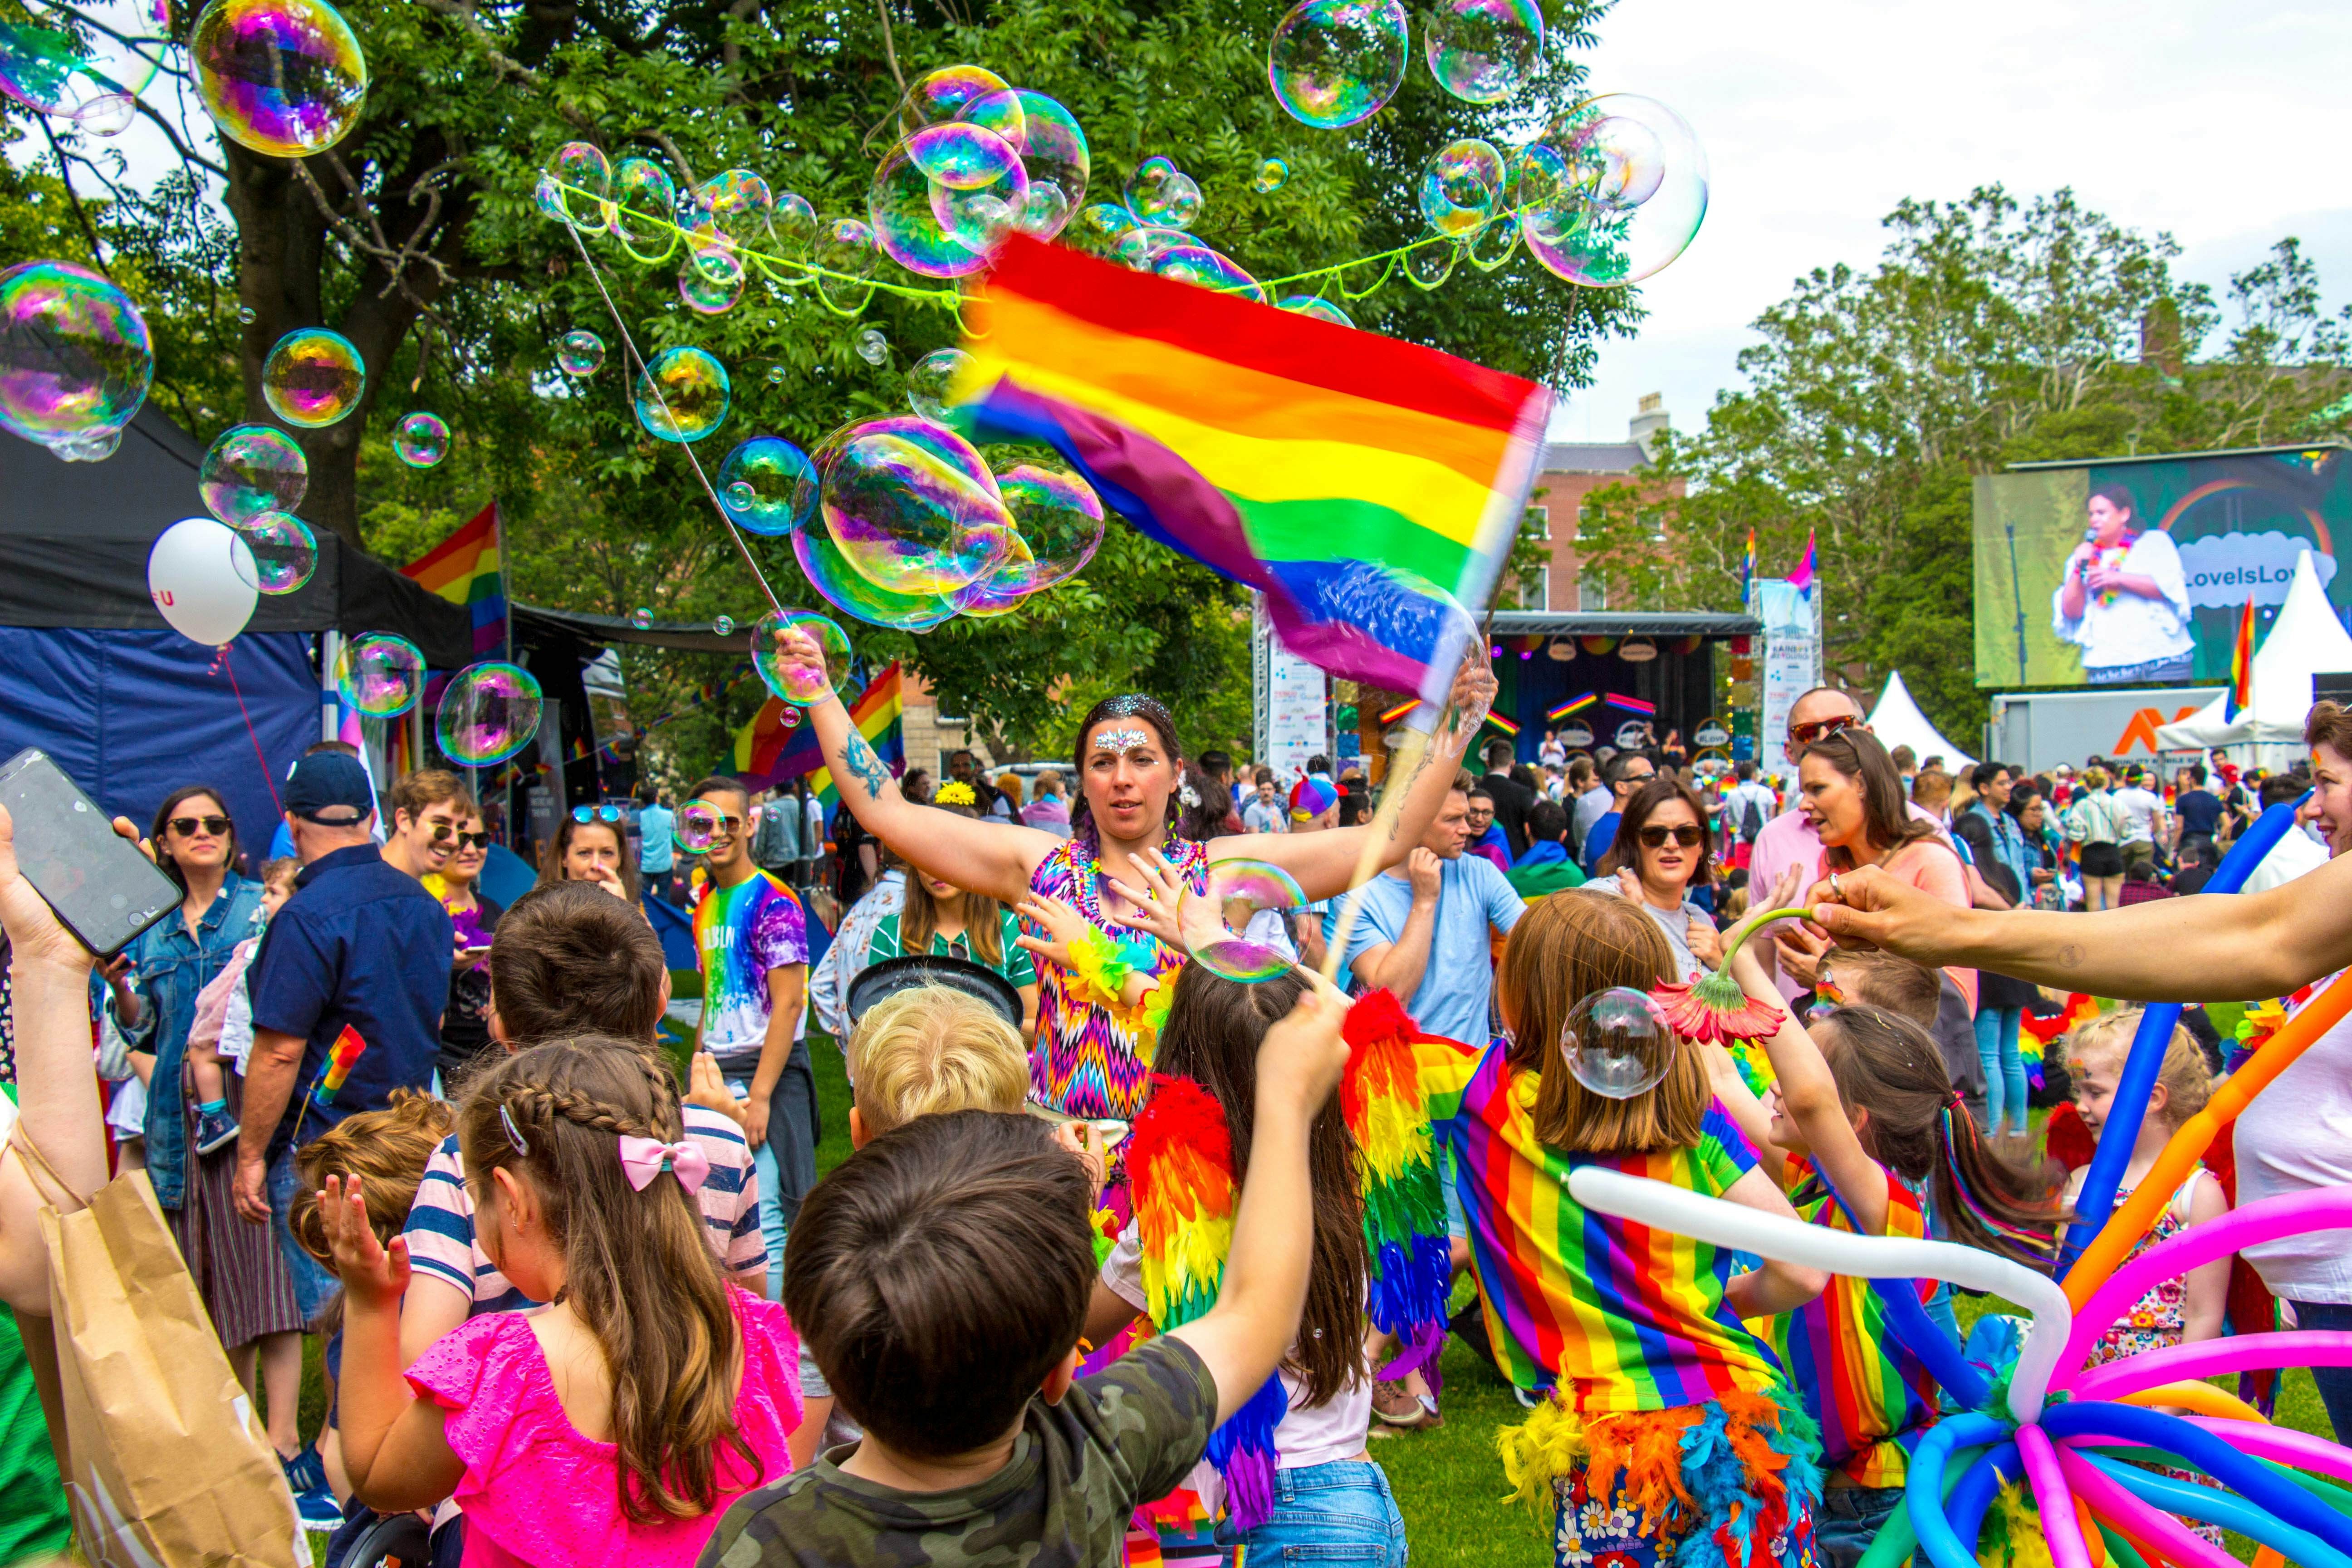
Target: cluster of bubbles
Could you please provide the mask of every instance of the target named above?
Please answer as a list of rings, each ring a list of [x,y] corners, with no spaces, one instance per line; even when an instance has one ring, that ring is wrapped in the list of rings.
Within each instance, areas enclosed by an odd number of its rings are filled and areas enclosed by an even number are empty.
[[[1401,0],[1302,0],[1277,23],[1269,45],[1268,80],[1277,100],[1297,121],[1317,129],[1339,129],[1365,121],[1387,105],[1402,82],[1411,54],[1408,14]],[[1531,79],[1540,64],[1545,35],[1543,17],[1534,0],[1437,0],[1423,24],[1423,53],[1432,76],[1444,90],[1469,102],[1490,105],[1506,101]]]
[[[23,438],[41,444],[68,461],[95,461],[111,456],[126,426],[142,405],[152,375],[153,352],[145,322],[127,294],[110,280],[83,267],[61,260],[30,260],[0,270],[0,426]]]
[[[503,661],[487,661],[469,666],[451,679],[441,695],[436,732],[442,753],[453,763],[470,768],[494,765],[516,755],[536,736],[543,713],[543,697],[538,680],[521,667]]]
[[[380,720],[405,714],[422,698],[425,681],[425,660],[420,649],[409,640],[392,633],[370,633],[351,638],[342,647],[335,666],[336,687],[344,703],[359,714]]]
[[[125,130],[136,113],[138,98],[159,72],[172,42],[167,0],[79,0],[70,9],[51,0],[26,0],[26,22],[0,22],[0,91],[28,109],[104,137]]]
[[[198,497],[211,515],[240,534],[248,549],[231,556],[240,577],[259,593],[275,595],[292,593],[309,582],[317,565],[317,542],[310,527],[293,512],[307,492],[307,460],[301,447],[284,433],[268,426],[241,425],[221,433],[198,462]]]
[[[1062,230],[1083,204],[1092,167],[1087,141],[1075,117],[1055,100],[1030,89],[1014,88],[983,67],[959,64],[929,72],[910,85],[897,111],[898,139],[879,162],[868,189],[867,217],[877,247],[908,270],[931,278],[955,278],[977,271],[1013,231],[1049,240]]]
[[[1090,204],[1069,231],[1068,242],[1080,249],[1120,262],[1129,268],[1265,303],[1276,301],[1245,268],[1192,232],[1204,207],[1199,183],[1165,155],[1152,155],[1140,162],[1116,200]],[[1289,178],[1287,165],[1279,159],[1263,160],[1252,182],[1262,193],[1277,189]]]
[[[368,372],[359,351],[345,336],[322,327],[299,328],[282,336],[266,357],[262,374],[262,395],[270,410],[289,425],[303,428],[321,428],[340,422],[360,407]]]

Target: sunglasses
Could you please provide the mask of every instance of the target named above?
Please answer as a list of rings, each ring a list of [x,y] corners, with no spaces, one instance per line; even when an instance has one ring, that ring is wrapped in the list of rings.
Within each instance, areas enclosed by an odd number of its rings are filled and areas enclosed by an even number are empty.
[[[1790,740],[1799,746],[1806,745],[1854,726],[1860,721],[1854,715],[1844,715],[1832,718],[1792,724],[1789,731]]]
[[[1663,847],[1671,837],[1675,844],[1685,848],[1696,847],[1704,841],[1705,835],[1701,828],[1691,826],[1643,826],[1639,832],[1640,842],[1647,848],[1655,849]]]
[[[455,835],[455,842],[459,848],[475,847],[487,848],[491,839],[491,835],[486,830],[478,832],[459,832]]]
[[[173,834],[184,837],[195,837],[200,829],[205,835],[216,837],[226,835],[231,827],[230,819],[223,816],[176,816],[169,819],[167,826]]]
[[[592,807],[586,805],[575,806],[571,813],[575,823],[585,824],[599,820],[608,823],[617,823],[624,820],[624,813],[620,807],[609,805]]]

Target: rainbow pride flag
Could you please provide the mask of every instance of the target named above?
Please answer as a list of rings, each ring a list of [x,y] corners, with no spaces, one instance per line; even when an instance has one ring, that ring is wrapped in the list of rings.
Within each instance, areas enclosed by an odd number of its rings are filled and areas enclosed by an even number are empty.
[[[2233,643],[2231,682],[2225,696],[2225,722],[2233,721],[2240,711],[2251,707],[2252,700],[2252,663],[2255,647],[2255,604],[2251,593],[2242,609]]]
[[[1486,722],[1499,730],[1506,735],[1516,738],[1518,733],[1520,727],[1517,723],[1498,714],[1490,711],[1486,717]]]
[[[751,789],[769,789],[805,773],[822,803],[830,808],[839,799],[812,724],[803,722],[786,729],[782,718],[787,705],[772,694],[735,737],[734,771]],[[894,776],[904,771],[903,682],[900,666],[894,662],[874,677],[848,708],[852,721]]]
[[[1381,711],[1378,716],[1379,722],[1384,726],[1394,723],[1410,713],[1419,705],[1417,700],[1407,700]]]
[[[1757,544],[1755,530],[1752,524],[1748,531],[1739,578],[1739,602],[1744,610],[1748,603],[1757,566]]]
[[[1597,705],[1601,700],[1597,692],[1589,691],[1563,701],[1546,710],[1546,719],[1557,721]]]
[[[499,655],[507,644],[509,610],[503,574],[501,525],[497,502],[491,501],[469,521],[425,554],[402,569],[402,574],[437,595],[468,609],[472,617],[474,654],[478,658]]]
[[[1654,702],[1622,694],[1611,694],[1604,699],[1608,706],[1625,711],[1646,717],[1654,717],[1658,710]]]
[[[1108,263],[1014,234],[965,317],[969,365],[954,392],[982,437],[1051,444],[1139,531],[1264,595],[1284,647],[1334,675],[1438,701],[1444,697],[1518,526],[1539,458],[1551,398],[1544,387],[1419,346]]]
[[[353,1026],[346,1026],[338,1036],[331,1048],[325,1068],[312,1092],[312,1103],[322,1110],[331,1106],[348,1078],[353,1065],[366,1048],[366,1043]]]

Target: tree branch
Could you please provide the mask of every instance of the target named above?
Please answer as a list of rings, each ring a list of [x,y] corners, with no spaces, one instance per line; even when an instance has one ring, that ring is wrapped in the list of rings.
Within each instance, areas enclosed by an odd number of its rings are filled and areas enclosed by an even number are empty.
[[[36,115],[59,163],[61,179],[71,207],[90,247],[94,263],[102,274],[112,279],[97,232],[73,184],[70,162],[47,115]]]
[[[192,163],[205,169],[226,182],[228,177],[226,167],[194,152],[159,111],[143,99],[135,100],[137,107],[142,113],[162,130],[184,163]]]

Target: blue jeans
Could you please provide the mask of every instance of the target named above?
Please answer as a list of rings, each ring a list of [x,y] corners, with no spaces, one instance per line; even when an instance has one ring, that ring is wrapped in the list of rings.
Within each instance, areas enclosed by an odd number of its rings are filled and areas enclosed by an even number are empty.
[[[289,1227],[290,1206],[299,1186],[294,1164],[290,1145],[270,1163],[266,1180],[272,1217],[271,1229],[290,1277],[299,1310],[306,1324],[314,1323],[330,1299],[341,1288],[339,1279],[295,1242]]]
[[[1244,1545],[1244,1562],[1251,1564],[1297,1562],[1372,1564],[1383,1568],[1406,1568],[1408,1551],[1403,1522],[1381,1466],[1363,1460],[1341,1460],[1276,1470],[1274,1510],[1268,1519],[1244,1534],[1234,1535],[1229,1522],[1217,1528],[1220,1545]]]
[[[2311,1370],[2339,1444],[2352,1444],[2352,1367],[2315,1367]],[[2299,1329],[2317,1331],[2352,1331],[2352,1303],[2310,1303],[2295,1300],[2292,1303]]]
[[[768,1293],[770,1300],[781,1300],[784,1249],[789,1228],[815,1178],[816,1126],[813,1073],[805,1040],[795,1041],[786,1065],[772,1092],[766,1138],[754,1152],[763,1246],[768,1258]],[[727,1072],[726,1086],[740,1099],[749,1095],[752,1074]]]
[[[1826,1489],[1813,1516],[1815,1547],[1825,1568],[1855,1568],[1895,1509],[1905,1501],[1905,1489],[1899,1487],[1881,1489],[1841,1486]]]
[[[2004,1115],[2009,1119],[2006,1131],[2021,1134],[2028,1131],[2028,1085],[2019,1045],[2021,1008],[1979,1008],[1974,1018],[1975,1036],[1985,1080],[1986,1131],[1992,1134],[2003,1131]]]

